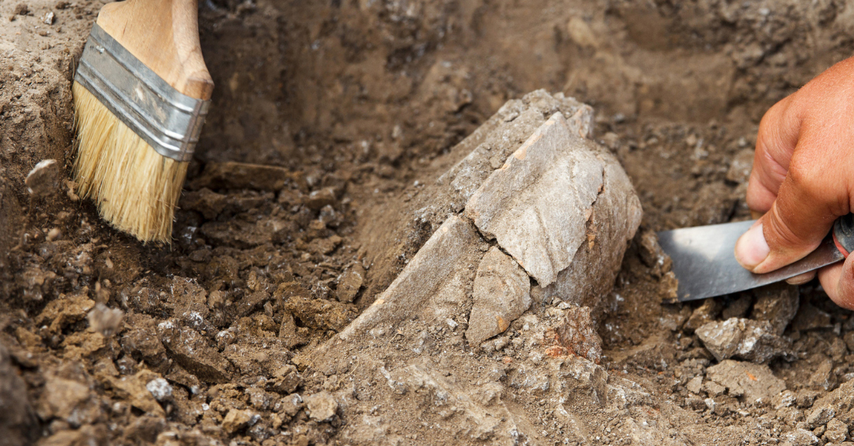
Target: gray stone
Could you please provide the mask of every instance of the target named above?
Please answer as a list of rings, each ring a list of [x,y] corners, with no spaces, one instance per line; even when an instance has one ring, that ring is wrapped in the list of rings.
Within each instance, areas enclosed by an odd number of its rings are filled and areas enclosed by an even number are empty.
[[[473,286],[473,304],[466,333],[467,340],[473,345],[478,345],[485,340],[505,331],[513,321],[519,317],[531,305],[530,288],[530,280],[523,269],[511,258],[497,248],[493,247],[485,254],[478,267]]]
[[[768,321],[771,325],[773,330],[778,336],[783,334],[787,326],[795,316],[797,312],[799,304],[799,294],[797,286],[790,285],[783,283],[779,283],[766,286],[753,291],[757,298],[750,318],[761,321]]]
[[[481,248],[484,244],[476,230],[470,223],[456,216],[452,216],[439,228],[412,259],[394,282],[355,320],[351,323],[339,334],[340,338],[346,340],[358,334],[366,333],[380,323],[387,324],[394,324],[415,314],[421,315],[425,321],[443,320],[456,314],[458,307],[467,300],[466,294],[474,277],[473,266],[478,264],[482,256]]]
[[[726,360],[707,369],[706,377],[710,380],[726,387],[729,395],[736,397],[743,398],[745,402],[762,405],[770,402],[778,394],[786,389],[785,381],[775,377],[768,366],[731,360]]]
[[[363,266],[359,262],[355,262],[346,269],[338,279],[338,283],[336,296],[339,301],[343,303],[352,303],[361,288],[365,278],[366,272]]]
[[[823,389],[826,391],[833,389],[836,385],[838,380],[835,373],[833,373],[833,361],[829,359],[826,359],[818,366],[810,377],[808,383],[810,387]]]
[[[59,190],[60,168],[57,162],[52,159],[47,159],[39,162],[28,174],[25,181],[29,194],[35,197],[41,197],[57,193]]]
[[[791,350],[791,343],[787,340],[776,335],[772,330],[770,323],[763,321],[755,321],[747,319],[733,318],[723,322],[718,321],[706,323],[695,331],[706,347],[719,361],[730,358],[744,359],[753,362],[762,364],[781,356],[788,359],[794,359]]]
[[[830,314],[812,305],[808,302],[804,302],[804,305],[800,307],[792,324],[794,330],[802,331],[827,328],[833,327],[832,318]]]
[[[492,173],[466,204],[465,213],[482,232],[495,239],[541,286],[546,287],[558,280],[558,274],[568,268],[582,244],[595,244],[599,230],[588,227],[594,204],[605,189],[605,161],[589,141],[572,134],[561,113],[555,113],[545,124],[535,131],[501,168]],[[638,225],[640,214],[636,196],[626,197],[617,221],[637,220]],[[634,229],[623,233],[621,244],[634,235]]]
[[[323,422],[331,420],[336,414],[338,408],[338,404],[333,395],[325,391],[305,397],[305,403],[309,417],[313,420],[319,422]]]

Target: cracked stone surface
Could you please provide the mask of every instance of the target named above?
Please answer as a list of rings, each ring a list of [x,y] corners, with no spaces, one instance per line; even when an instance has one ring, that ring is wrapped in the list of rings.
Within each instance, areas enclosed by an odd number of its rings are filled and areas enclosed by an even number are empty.
[[[591,441],[569,413],[593,407],[624,413],[630,420],[630,407],[649,403],[649,392],[639,386],[609,375],[597,362],[602,354],[595,323],[604,295],[611,290],[624,253],[639,224],[642,212],[636,194],[615,157],[588,139],[592,114],[589,108],[567,98],[534,91],[521,101],[511,101],[480,129],[454,149],[470,151],[433,183],[403,195],[409,206],[402,215],[384,215],[375,221],[385,229],[371,238],[394,241],[381,246],[368,239],[364,248],[368,275],[389,274],[402,262],[404,267],[356,320],[310,354],[299,354],[292,359],[299,368],[310,366],[328,376],[352,376],[355,382],[378,382],[376,389],[394,401],[394,412],[406,417],[456,419],[431,433],[434,441],[516,444],[538,437],[539,415],[525,408],[533,401],[546,402],[548,412],[567,417],[567,439],[577,442]],[[359,423],[348,423],[343,437],[357,443],[400,440],[407,434],[390,419],[365,413]],[[350,386],[336,391],[333,385],[328,396],[346,407],[357,394]],[[638,437],[650,442],[662,440],[637,431]],[[513,351],[529,356],[515,365]],[[534,283],[540,300],[534,307]],[[462,370],[481,370],[471,377]],[[364,289],[363,297],[371,298],[371,289]],[[479,348],[483,354],[471,355],[472,348]],[[557,297],[545,304],[544,295]],[[398,398],[405,393],[419,397]]]
[[[516,262],[497,248],[493,247],[487,253],[480,262],[473,285],[473,306],[468,323],[469,327],[465,336],[472,345],[478,345],[483,341],[505,331],[513,320],[517,319],[531,305],[530,288],[530,279]]]

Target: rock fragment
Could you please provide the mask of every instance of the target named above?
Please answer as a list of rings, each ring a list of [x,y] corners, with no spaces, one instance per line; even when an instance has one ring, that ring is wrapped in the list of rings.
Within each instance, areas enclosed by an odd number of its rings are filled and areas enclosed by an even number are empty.
[[[837,443],[841,443],[847,440],[849,436],[849,429],[847,425],[838,419],[835,418],[827,422],[826,429],[824,436],[829,442]]]
[[[185,369],[205,382],[216,383],[227,382],[230,378],[230,364],[216,349],[208,345],[207,341],[195,330],[181,326],[175,321],[171,319],[157,325],[158,334],[163,345],[167,350],[168,354]]]
[[[25,181],[29,194],[35,197],[41,197],[50,195],[59,191],[59,179],[61,174],[59,165],[54,159],[47,159],[39,162],[28,174]]]
[[[695,331],[703,325],[714,320],[721,310],[721,305],[714,299],[705,299],[701,305],[694,310],[686,323],[683,327],[689,331]]]
[[[769,322],[774,332],[779,336],[783,334],[787,326],[795,316],[797,312],[799,304],[799,294],[797,286],[790,285],[783,283],[779,283],[760,288],[754,291],[757,298],[751,315],[751,319]]]
[[[346,269],[339,278],[336,296],[339,301],[343,303],[352,303],[361,288],[364,281],[366,272],[363,266],[359,262],[355,262]]]
[[[743,149],[734,156],[726,175],[726,180],[736,183],[743,184],[747,183],[753,165],[754,151],[753,149]]]
[[[770,402],[777,395],[787,387],[784,381],[774,376],[768,366],[731,360],[725,360],[720,363],[707,369],[707,379],[726,387],[729,395],[740,398],[749,403],[762,405]]]
[[[808,446],[815,445],[819,443],[819,439],[811,432],[804,429],[798,428],[786,434],[785,437],[788,441],[788,442],[794,446]]]
[[[530,286],[530,279],[522,268],[511,258],[502,252],[498,248],[492,247],[484,256],[479,265],[473,285],[473,306],[468,323],[468,328],[465,335],[470,344],[478,345],[485,340],[505,331],[509,327],[510,323],[519,317],[531,305]]]
[[[315,211],[317,211],[326,206],[335,204],[336,200],[336,195],[332,188],[328,187],[313,191],[306,197],[305,202],[306,207]]]
[[[152,395],[156,400],[162,402],[168,400],[172,395],[172,388],[170,384],[165,379],[161,378],[157,378],[150,381],[146,384],[146,388]]]
[[[257,422],[261,417],[252,411],[247,409],[246,410],[230,409],[222,421],[222,428],[229,434],[233,434],[240,430],[245,428]]]
[[[578,307],[572,306],[566,310],[563,323],[556,330],[559,342],[569,351],[577,355],[599,364],[602,354],[601,339],[596,330],[596,326],[592,317],[590,308],[586,307]]]
[[[787,340],[776,335],[768,322],[737,318],[732,318],[722,322],[717,321],[706,323],[695,331],[707,349],[715,356],[718,361],[730,358],[744,359],[753,362],[763,364],[774,358],[782,356],[788,358],[792,358],[791,343]]]
[[[333,395],[328,392],[324,391],[319,393],[305,397],[305,404],[310,418],[318,422],[323,422],[331,420],[335,415],[338,408],[338,404]]]
[[[804,304],[799,310],[792,324],[794,330],[802,331],[826,328],[830,328],[833,326],[832,322],[832,318],[830,314],[814,306],[808,302],[804,302]]]

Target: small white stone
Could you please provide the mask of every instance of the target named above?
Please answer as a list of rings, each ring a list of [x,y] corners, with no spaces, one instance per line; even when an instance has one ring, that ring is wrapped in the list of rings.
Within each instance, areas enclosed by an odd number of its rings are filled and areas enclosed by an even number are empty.
[[[153,395],[155,399],[159,401],[163,401],[171,397],[172,393],[172,388],[168,381],[162,378],[158,378],[151,381],[146,384],[146,389]]]

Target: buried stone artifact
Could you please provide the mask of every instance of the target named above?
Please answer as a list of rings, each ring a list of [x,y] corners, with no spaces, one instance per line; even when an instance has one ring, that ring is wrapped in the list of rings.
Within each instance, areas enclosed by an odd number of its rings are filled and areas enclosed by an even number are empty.
[[[404,209],[396,214],[378,208],[363,238],[369,276],[375,281],[394,277],[368,308],[336,336],[313,351],[293,358],[300,368],[311,365],[328,376],[353,373],[355,381],[387,383],[354,393],[344,388],[333,395],[345,407],[386,400],[390,416],[405,413],[421,418],[460,416],[462,420],[436,436],[450,440],[464,437],[510,444],[521,436],[535,436],[536,416],[519,406],[507,406],[505,385],[519,387],[512,398],[524,400],[548,396],[558,412],[572,404],[593,404],[623,411],[628,400],[644,401],[644,391],[622,386],[598,365],[601,349],[593,321],[602,313],[602,297],[610,292],[628,244],[640,224],[642,209],[628,178],[613,154],[590,140],[593,109],[570,98],[536,91],[506,104],[474,134],[456,146],[450,155],[460,161],[389,209]],[[405,434],[379,414],[347,427],[344,435],[355,441],[371,441]],[[394,398],[411,390],[443,401],[425,405],[417,398]],[[494,369],[496,354],[510,368]],[[568,402],[564,393],[577,394]],[[388,239],[398,243],[388,249]]]

